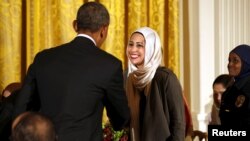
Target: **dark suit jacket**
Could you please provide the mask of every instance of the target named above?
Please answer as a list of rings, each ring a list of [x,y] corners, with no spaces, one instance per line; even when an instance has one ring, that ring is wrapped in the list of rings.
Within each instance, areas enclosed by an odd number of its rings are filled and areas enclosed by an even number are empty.
[[[21,92],[19,94],[17,99],[14,113],[14,117],[26,110],[29,99],[33,94],[38,94],[41,102],[41,112],[49,116],[54,122],[59,137],[59,141],[102,141],[102,117],[104,105],[106,107],[109,118],[115,129],[121,129],[130,117],[127,99],[123,87],[122,64],[118,59],[95,46],[93,42],[89,39],[84,37],[77,37],[69,43],[53,48],[45,50],[37,54],[27,73]]]

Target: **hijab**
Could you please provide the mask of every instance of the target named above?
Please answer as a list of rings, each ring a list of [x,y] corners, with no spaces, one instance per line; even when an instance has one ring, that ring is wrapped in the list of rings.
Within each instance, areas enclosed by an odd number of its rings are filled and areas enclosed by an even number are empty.
[[[134,85],[138,88],[143,88],[148,84],[150,83],[154,76],[157,69],[160,65],[162,62],[162,55],[161,44],[160,39],[157,33],[152,29],[148,27],[143,27],[138,29],[131,34],[131,36],[135,33],[139,33],[143,35],[145,39],[145,52],[144,65],[143,69],[139,69],[134,65],[132,64],[130,60],[128,60],[128,74],[129,76],[132,72],[133,74],[133,81]],[[127,54],[128,56],[128,52],[126,52]]]
[[[242,63],[241,68],[240,74],[237,76],[235,78],[236,81],[244,77],[249,75],[250,73],[250,46],[245,44],[241,44],[243,45],[240,45],[234,48],[230,53],[233,53],[237,54],[240,58]]]

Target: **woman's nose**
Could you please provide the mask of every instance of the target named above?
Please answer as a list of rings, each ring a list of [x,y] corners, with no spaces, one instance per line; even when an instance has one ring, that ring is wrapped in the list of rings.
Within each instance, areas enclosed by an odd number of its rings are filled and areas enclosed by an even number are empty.
[[[137,49],[135,45],[134,45],[130,47],[131,52],[132,51],[136,51]]]

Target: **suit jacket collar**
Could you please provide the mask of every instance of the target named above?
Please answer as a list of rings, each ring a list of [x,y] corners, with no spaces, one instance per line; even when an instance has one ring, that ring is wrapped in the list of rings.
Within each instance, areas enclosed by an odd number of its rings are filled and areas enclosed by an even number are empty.
[[[75,39],[70,42],[76,47],[81,47],[81,48],[85,47],[93,49],[99,49],[94,43],[92,40],[86,37],[80,36],[78,36],[74,38]]]
[[[86,34],[78,34],[77,37],[81,36],[79,37],[85,37],[89,39],[93,42],[94,42],[95,46],[96,44],[96,43],[94,39],[90,36]]]

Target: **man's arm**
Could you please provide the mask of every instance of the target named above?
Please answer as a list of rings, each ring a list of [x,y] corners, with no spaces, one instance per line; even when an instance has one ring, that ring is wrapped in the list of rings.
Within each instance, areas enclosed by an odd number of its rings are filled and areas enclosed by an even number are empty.
[[[128,103],[124,88],[123,75],[121,63],[119,65],[114,72],[108,86],[107,91],[107,96],[105,100],[105,104],[107,111],[107,115],[109,118],[112,125],[115,130],[119,130],[123,128],[128,122],[130,118],[130,111],[128,105]]]
[[[31,64],[28,70],[27,74],[25,78],[25,80],[19,93],[17,93],[14,103],[14,108],[13,115],[12,117],[14,118],[20,114],[21,113],[27,110],[27,106],[29,102],[30,104],[31,98],[34,92],[36,87],[36,83],[34,71],[34,66],[35,65]]]

